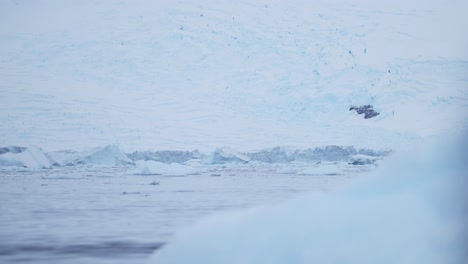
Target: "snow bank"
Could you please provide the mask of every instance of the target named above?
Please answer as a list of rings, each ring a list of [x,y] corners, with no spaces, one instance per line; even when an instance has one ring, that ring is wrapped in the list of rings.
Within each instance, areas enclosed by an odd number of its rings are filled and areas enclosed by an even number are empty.
[[[7,147],[1,148],[0,153],[2,153],[0,156],[0,166],[13,167],[24,167],[34,169],[38,169],[51,168],[52,164],[48,157],[44,154],[40,148],[34,146],[22,147],[11,146]]]
[[[133,174],[140,175],[193,175],[200,173],[194,168],[176,163],[167,164],[165,163],[153,161],[135,161],[136,168],[130,172]]]
[[[200,222],[196,225],[181,232],[173,241],[153,255],[148,263],[283,263],[441,263],[461,263],[468,258],[465,247],[468,236],[466,225],[468,218],[466,195],[460,186],[466,186],[467,152],[459,153],[443,151],[443,148],[434,148],[431,152],[425,148],[417,150],[415,155],[405,156],[379,168],[376,174],[350,188],[337,193],[310,194],[288,202],[280,206],[218,215]]]

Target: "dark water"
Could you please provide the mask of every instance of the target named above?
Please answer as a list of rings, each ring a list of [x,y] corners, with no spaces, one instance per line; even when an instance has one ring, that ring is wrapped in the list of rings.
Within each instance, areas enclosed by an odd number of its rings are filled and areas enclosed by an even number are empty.
[[[270,169],[220,170],[213,171],[208,168],[206,173],[181,177],[159,176],[140,176],[127,174],[124,169],[104,168],[97,169],[81,168],[64,168],[51,171],[28,172],[10,171],[0,171],[0,263],[69,264],[134,264],[145,263],[150,255],[172,239],[177,230],[192,223],[205,216],[227,210],[235,210],[280,202],[304,192],[317,191],[327,191],[345,183],[350,179],[350,175],[330,176],[302,176],[274,173]]]
[[[5,261],[9,261],[13,263],[27,263],[42,262],[47,259],[51,262],[59,262],[73,263],[88,259],[94,259],[95,262],[104,261],[111,256],[114,263],[120,258],[130,259],[134,261],[143,260],[154,251],[162,247],[164,243],[144,243],[125,241],[116,241],[112,242],[107,242],[96,244],[46,245],[36,244],[6,244],[0,243],[0,255]]]

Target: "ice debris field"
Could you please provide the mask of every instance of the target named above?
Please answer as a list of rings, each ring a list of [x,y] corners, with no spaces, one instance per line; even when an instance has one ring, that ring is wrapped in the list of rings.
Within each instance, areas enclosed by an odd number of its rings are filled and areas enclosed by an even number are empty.
[[[468,5],[465,0],[395,1],[343,0],[182,1],[100,1],[5,0],[0,3],[0,263],[421,263],[464,263],[466,259],[468,210],[464,188],[467,183],[468,79]]]

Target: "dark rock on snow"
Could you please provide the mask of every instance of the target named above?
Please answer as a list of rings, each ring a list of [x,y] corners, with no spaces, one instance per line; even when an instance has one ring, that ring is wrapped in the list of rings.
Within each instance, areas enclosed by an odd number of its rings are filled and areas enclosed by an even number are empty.
[[[350,107],[349,111],[355,110],[358,114],[364,114],[364,118],[367,119],[369,119],[379,115],[381,113],[375,112],[372,105],[362,105],[364,106],[354,107]]]

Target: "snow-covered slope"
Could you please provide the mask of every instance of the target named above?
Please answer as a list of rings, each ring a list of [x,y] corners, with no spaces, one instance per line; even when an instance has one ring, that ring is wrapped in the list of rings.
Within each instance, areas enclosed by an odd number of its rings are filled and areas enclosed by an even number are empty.
[[[67,149],[81,150],[93,147],[116,144],[126,151],[154,149],[211,149],[224,146],[246,151],[281,145],[304,147],[334,144],[381,149],[394,149],[411,141],[432,136],[467,125],[467,99],[468,41],[465,1],[430,1],[397,2],[393,1],[296,1],[89,1],[23,1],[7,0],[0,5],[0,146],[36,144],[49,151]],[[371,103],[380,115],[366,120],[348,108]]]

